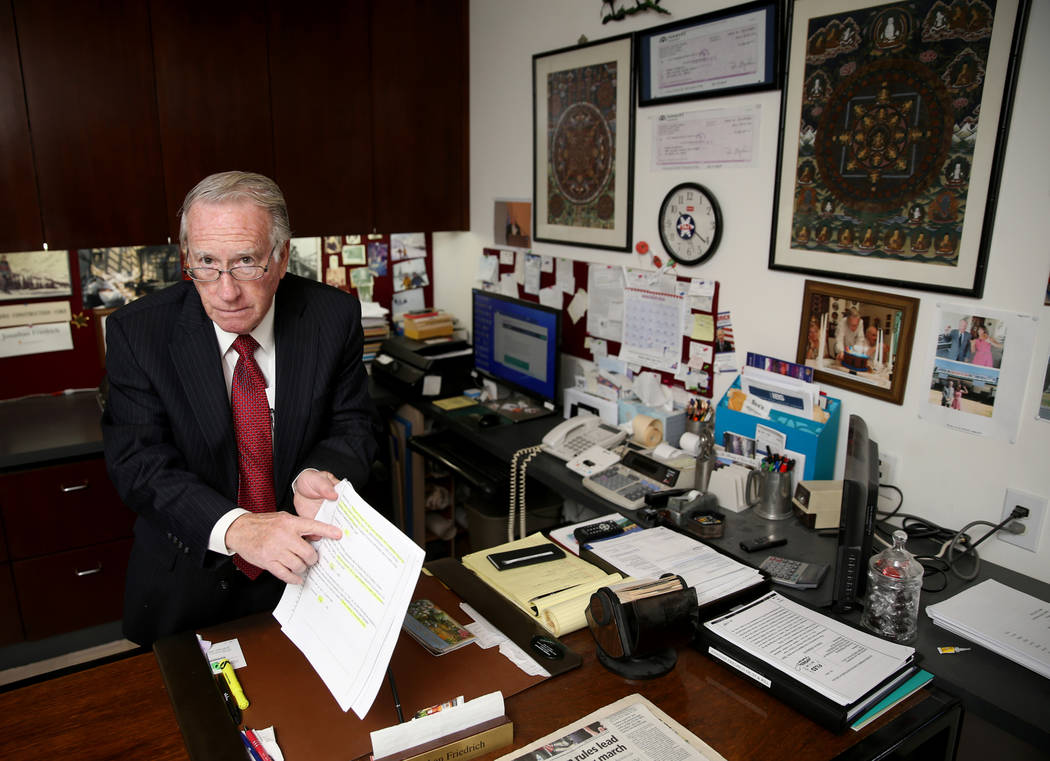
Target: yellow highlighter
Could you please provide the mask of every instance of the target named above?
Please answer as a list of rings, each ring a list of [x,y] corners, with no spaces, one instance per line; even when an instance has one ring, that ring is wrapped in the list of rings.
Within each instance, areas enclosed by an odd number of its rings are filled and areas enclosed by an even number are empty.
[[[222,674],[239,709],[244,710],[248,708],[250,704],[236,676],[234,668],[228,659],[222,659],[215,664],[215,668]]]

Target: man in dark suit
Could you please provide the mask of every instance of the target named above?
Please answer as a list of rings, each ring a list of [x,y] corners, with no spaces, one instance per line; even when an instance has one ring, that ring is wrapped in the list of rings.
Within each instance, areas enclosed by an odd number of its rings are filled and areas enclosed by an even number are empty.
[[[965,317],[959,320],[959,326],[957,330],[953,330],[949,332],[948,358],[957,361],[966,361],[970,350],[971,336],[968,326],[968,321]]]
[[[102,422],[107,463],[112,480],[125,503],[138,514],[125,591],[124,635],[145,645],[162,636],[274,608],[286,583],[298,583],[318,557],[309,540],[318,537],[339,538],[340,529],[313,519],[324,500],[337,498],[333,486],[345,477],[359,489],[365,485],[375,448],[366,373],[361,360],[363,340],[358,300],[334,288],[287,274],[290,232],[283,196],[274,182],[258,174],[228,172],[206,178],[189,192],[181,211],[180,242],[192,282],[182,282],[134,302],[111,315],[107,321],[107,367],[110,391]],[[256,432],[267,433],[265,462],[271,484],[266,506],[243,509],[246,465],[236,403],[231,411],[231,386],[237,395],[242,351],[252,356],[262,376],[255,389]]]

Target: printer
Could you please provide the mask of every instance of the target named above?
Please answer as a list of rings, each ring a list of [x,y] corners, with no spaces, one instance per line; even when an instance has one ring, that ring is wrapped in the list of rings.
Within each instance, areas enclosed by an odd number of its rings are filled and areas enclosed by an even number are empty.
[[[472,386],[473,348],[464,340],[454,339],[421,341],[401,336],[394,336],[383,341],[371,368],[376,381],[386,384],[396,393],[406,397],[434,397],[455,395]]]

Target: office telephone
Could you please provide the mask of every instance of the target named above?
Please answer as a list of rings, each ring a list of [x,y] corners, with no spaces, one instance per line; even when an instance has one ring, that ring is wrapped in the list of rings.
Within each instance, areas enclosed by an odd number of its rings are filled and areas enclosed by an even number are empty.
[[[559,424],[544,436],[541,444],[542,450],[563,460],[568,461],[595,445],[608,449],[620,443],[626,438],[627,434],[619,428],[603,423],[599,417],[588,414],[573,417]]]

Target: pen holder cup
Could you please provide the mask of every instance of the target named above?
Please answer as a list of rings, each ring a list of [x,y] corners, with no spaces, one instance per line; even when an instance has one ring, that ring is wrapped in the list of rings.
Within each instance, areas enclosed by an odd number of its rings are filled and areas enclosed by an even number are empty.
[[[748,505],[752,507],[756,516],[769,520],[783,520],[793,517],[793,509],[791,499],[791,473],[785,473],[757,470],[752,470],[748,476],[746,487],[746,498]]]

